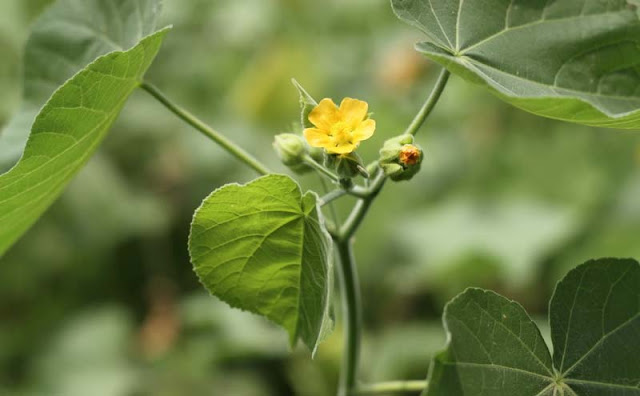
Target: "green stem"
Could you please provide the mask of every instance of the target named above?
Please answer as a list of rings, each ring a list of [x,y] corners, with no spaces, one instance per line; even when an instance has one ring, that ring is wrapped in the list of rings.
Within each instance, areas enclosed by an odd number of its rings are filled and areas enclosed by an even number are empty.
[[[340,183],[340,178],[325,167],[314,160],[311,156],[307,154],[303,158],[304,162],[326,177],[332,181],[336,183]]]
[[[427,381],[392,381],[360,386],[352,395],[362,396],[367,395],[376,395],[401,392],[406,393],[415,393],[424,391],[427,386]]]
[[[448,81],[450,74],[447,69],[443,69],[440,74],[433,89],[425,103],[406,130],[405,134],[415,135],[433,110],[441,95]]]
[[[322,197],[322,206],[330,203],[333,201],[346,195],[350,195],[359,198],[367,198],[371,193],[370,189],[366,188],[356,185],[346,188],[338,189],[328,192]]]
[[[342,297],[343,307],[343,314],[345,330],[345,352],[343,356],[343,362],[341,373],[338,396],[347,396],[351,395],[355,388],[359,359],[359,352],[360,348],[362,319],[359,282],[352,247],[352,242],[348,240],[336,241],[339,258],[338,272]]]
[[[361,198],[365,198],[370,195],[370,189],[357,185],[353,185],[348,190],[347,188],[346,193],[355,197]]]
[[[343,225],[337,233],[332,230],[332,236],[336,244],[340,259],[338,269],[342,294],[343,310],[345,325],[345,349],[338,396],[350,396],[356,392],[355,382],[357,377],[358,362],[361,336],[361,317],[360,290],[352,248],[352,239],[365,217],[373,202],[384,186],[387,176],[378,168],[373,180],[367,188],[360,189],[356,192],[360,199]],[[429,97],[406,131],[407,134],[415,135],[433,109],[440,97],[445,87],[449,77],[449,72],[443,69]],[[388,388],[389,384],[385,385],[372,385],[377,393],[388,390],[403,390],[396,388]],[[417,385],[412,383],[412,388],[407,390],[416,390]],[[418,390],[425,389],[422,383]],[[352,196],[357,194],[351,191]],[[363,391],[367,392],[366,386]],[[359,390],[356,394],[361,394]]]
[[[329,188],[327,183],[321,175],[318,175],[319,180],[325,194],[321,199],[321,203],[320,206],[322,207],[328,204],[333,224],[332,229],[338,229],[340,225],[337,212],[333,201],[340,196],[333,197],[329,196],[333,193],[339,192],[342,190],[336,190],[332,192],[329,192]]]
[[[349,192],[346,190],[342,189],[338,189],[330,192],[321,197],[321,206],[326,206],[324,205],[330,204],[335,200],[347,194]]]
[[[139,86],[155,98],[167,108],[184,121],[196,129],[215,142],[232,155],[252,168],[260,174],[265,175],[271,173],[267,168],[254,157],[243,149],[210,127],[190,113],[170,100],[156,87],[149,83],[144,82]]]
[[[358,201],[351,213],[341,228],[338,234],[341,240],[346,241],[350,239],[353,236],[360,226],[373,202],[383,187],[386,180],[384,173],[380,171],[375,178],[371,186],[370,187],[366,196]]]

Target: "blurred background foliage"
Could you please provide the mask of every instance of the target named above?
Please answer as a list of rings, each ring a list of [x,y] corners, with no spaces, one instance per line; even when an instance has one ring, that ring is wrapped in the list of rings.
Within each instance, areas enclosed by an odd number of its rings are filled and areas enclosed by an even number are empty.
[[[226,182],[250,180],[254,175],[197,133],[187,127],[141,91],[134,95],[102,148],[56,204],[0,262],[0,395],[112,396],[175,395],[330,395],[335,388],[341,352],[341,328],[321,347],[315,362],[302,347],[290,352],[285,333],[259,318],[230,308],[204,293],[189,265],[186,244],[192,212],[209,192]],[[543,323],[553,285],[569,269],[590,258],[607,256],[640,257],[640,134],[583,127],[534,117],[504,104],[477,88],[454,77],[418,140],[427,153],[422,173],[411,182],[387,186],[356,240],[363,287],[366,328],[362,365],[363,380],[424,379],[431,355],[445,343],[439,317],[445,302],[468,286],[488,287],[519,301]],[[401,132],[427,95],[438,69],[412,50],[420,35],[395,19],[386,0],[165,0],[164,20],[175,25],[148,78],[177,100],[282,173],[270,146],[274,134],[299,130],[298,96],[289,79],[296,77],[315,98],[352,96],[368,101],[378,123],[377,134],[359,150],[366,160],[374,160],[382,141]],[[0,1],[0,125],[5,124],[19,103],[21,54],[30,23],[50,0],[4,0]],[[319,188],[315,176],[301,178],[305,188]],[[338,209],[345,212],[351,203],[348,199]]]

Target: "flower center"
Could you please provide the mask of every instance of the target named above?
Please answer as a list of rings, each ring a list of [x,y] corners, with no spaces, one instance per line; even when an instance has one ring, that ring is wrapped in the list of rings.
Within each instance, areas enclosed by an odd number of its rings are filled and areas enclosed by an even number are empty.
[[[347,123],[343,122],[337,122],[331,127],[330,136],[332,140],[336,147],[339,146],[353,144],[352,128]]]

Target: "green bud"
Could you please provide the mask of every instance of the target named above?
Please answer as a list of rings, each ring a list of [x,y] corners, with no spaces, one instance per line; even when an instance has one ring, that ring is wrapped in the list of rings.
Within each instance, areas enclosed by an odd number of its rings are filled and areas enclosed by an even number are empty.
[[[346,154],[327,154],[325,158],[325,166],[331,169],[334,169],[340,178],[346,179],[350,179],[358,175],[361,175],[367,179],[369,176],[363,164],[361,157],[354,152]]]
[[[302,174],[312,169],[304,163],[304,157],[308,152],[308,147],[302,137],[291,133],[283,133],[275,136],[273,146],[282,163],[295,172]]]
[[[317,162],[322,165],[325,161],[325,151],[323,148],[315,147],[309,147],[308,145],[308,152],[311,157]]]
[[[380,151],[380,156],[379,163],[385,174],[394,181],[410,180],[420,169],[423,158],[423,152],[419,147],[413,144],[414,140],[413,135],[402,135],[388,140],[384,143],[383,147]]]

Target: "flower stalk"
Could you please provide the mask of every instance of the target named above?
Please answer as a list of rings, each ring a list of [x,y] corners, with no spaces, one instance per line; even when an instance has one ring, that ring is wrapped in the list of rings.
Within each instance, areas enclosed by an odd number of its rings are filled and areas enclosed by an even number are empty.
[[[360,289],[355,260],[353,253],[353,237],[361,225],[374,201],[384,186],[387,176],[378,168],[373,181],[364,191],[360,191],[362,195],[349,216],[339,231],[333,232],[332,236],[337,247],[339,258],[338,272],[342,294],[343,312],[345,327],[345,350],[338,392],[338,396],[368,395],[402,391],[422,391],[426,385],[423,381],[410,383],[398,382],[356,388],[362,328],[362,308],[360,300]],[[404,133],[414,136],[431,113],[439,99],[448,81],[449,72],[444,68],[438,78],[437,82],[427,100]]]

